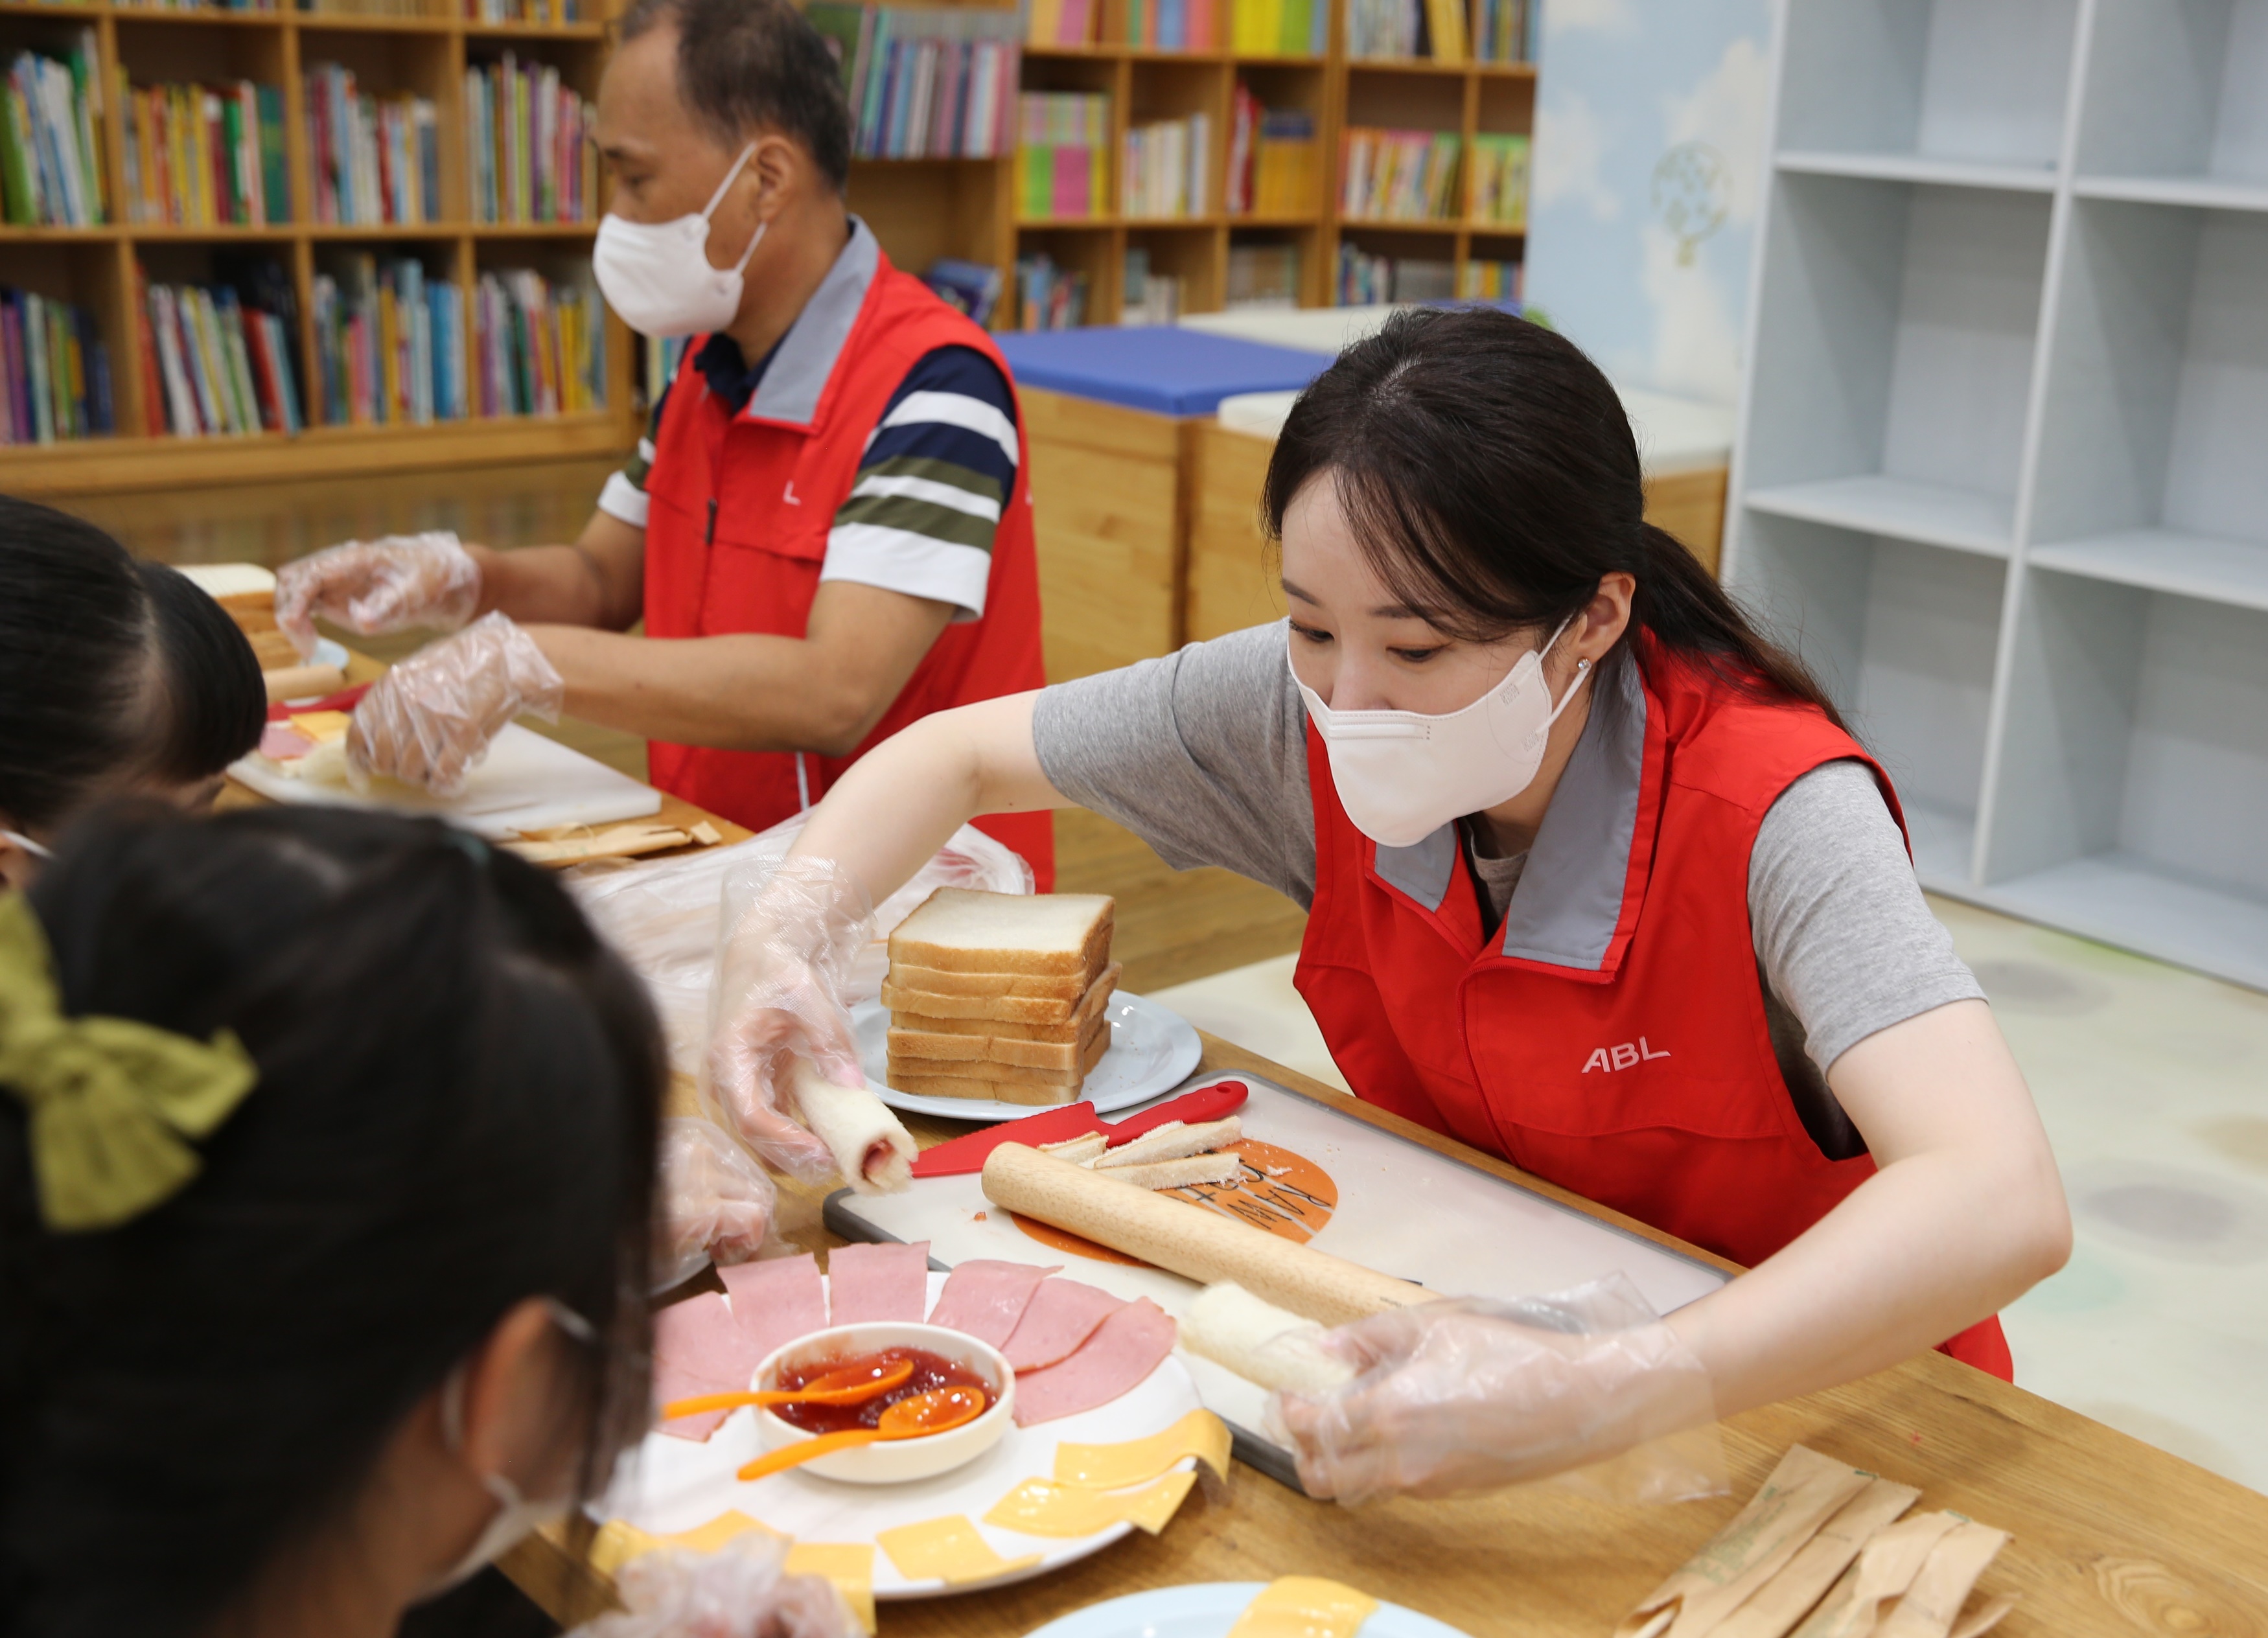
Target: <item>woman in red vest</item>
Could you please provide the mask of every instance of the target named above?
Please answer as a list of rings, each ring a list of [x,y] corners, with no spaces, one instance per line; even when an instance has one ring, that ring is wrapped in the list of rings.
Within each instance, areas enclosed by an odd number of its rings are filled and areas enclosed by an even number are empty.
[[[863,752],[929,712],[1038,687],[1042,679],[1036,569],[1016,401],[1006,365],[984,330],[891,263],[844,202],[851,142],[840,74],[826,43],[791,0],[641,0],[627,11],[599,92],[595,139],[615,184],[593,258],[608,305],[645,334],[691,337],[635,459],[610,480],[578,542],[501,554],[441,533],[344,544],[285,568],[278,587],[278,621],[310,651],[319,613],[365,634],[418,626],[463,631],[395,667],[357,708],[348,754],[357,766],[451,793],[515,716],[571,714],[646,737],[656,785],[757,830],[809,807]],[[982,819],[1052,885],[1050,815]]]
[[[1752,1268],[1663,1322],[1641,1313],[1583,1336],[1475,1311],[1403,1310],[1337,1334],[1366,1374],[1340,1393],[1283,1404],[1311,1489],[1348,1496],[1505,1483],[1595,1460],[1678,1424],[1845,1382],[1932,1346],[2008,1377],[1996,1310],[2063,1264],[2071,1230],[2057,1171],[2026,1086],[1976,985],[1918,891],[1892,786],[1798,661],[1765,641],[1682,545],[1646,523],[1632,430],[1609,382],[1568,342],[1500,312],[1412,312],[1347,352],[1298,401],[1272,457],[1265,496],[1291,618],[1131,668],[930,718],[860,763],[817,812],[798,846],[879,896],[898,884],[971,812],[1086,804],[1130,826],[1176,865],[1226,864],[1310,906],[1296,982],[1357,1095]],[[840,1017],[812,1007],[734,1019],[740,1036],[831,1055]]]

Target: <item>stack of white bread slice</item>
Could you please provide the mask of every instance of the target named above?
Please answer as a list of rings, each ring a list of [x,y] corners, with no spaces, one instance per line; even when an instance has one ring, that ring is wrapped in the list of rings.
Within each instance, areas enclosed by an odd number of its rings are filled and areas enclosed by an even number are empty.
[[[1020,895],[941,887],[902,922],[888,940],[890,967],[880,997],[893,1016],[887,1037],[889,1086],[920,1096],[1047,1105],[1071,1103],[1111,1041],[1107,1009],[1120,968],[1109,960],[1115,901],[1105,895]]]

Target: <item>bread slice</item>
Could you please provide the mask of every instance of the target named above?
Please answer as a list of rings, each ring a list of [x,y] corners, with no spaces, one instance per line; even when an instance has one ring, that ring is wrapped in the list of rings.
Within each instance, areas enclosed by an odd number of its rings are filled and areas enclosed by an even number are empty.
[[[991,1063],[1048,1069],[1073,1070],[1086,1061],[1086,1054],[1097,1032],[1108,1032],[1108,1020],[1099,1016],[1092,1019],[1076,1040],[1055,1041],[968,1034],[929,1032],[893,1027],[887,1033],[887,1050],[895,1057]]]
[[[916,1096],[969,1100],[990,1100],[1024,1105],[1039,1106],[1067,1105],[1076,1101],[1079,1090],[1075,1086],[1048,1086],[1013,1082],[998,1082],[971,1076],[902,1074],[893,1071],[888,1083],[895,1091]]]
[[[896,928],[887,942],[891,962],[963,973],[1064,975],[1097,974],[1108,962],[1113,927],[1114,900],[1106,895],[1077,894],[1025,895],[946,887],[938,889]]]
[[[1171,1161],[1220,1150],[1241,1139],[1241,1120],[1234,1115],[1223,1120],[1190,1126],[1177,1120],[1155,1128],[1110,1150],[1094,1164],[1096,1170],[1117,1170],[1155,1162]]]
[[[1090,1004],[1099,1009],[1115,990],[1120,968],[1116,963],[1105,966],[1077,999],[945,995],[906,988],[887,979],[880,991],[881,1003],[894,1013],[923,1019],[924,1027],[933,1027],[937,1020],[969,1020],[973,1032],[998,1032],[990,1025],[1065,1025]]]
[[[1230,1183],[1241,1175],[1243,1162],[1235,1153],[1208,1153],[1116,1168],[1107,1173],[1114,1179],[1152,1190]]]
[[[1097,1131],[1057,1142],[1039,1145],[1040,1151],[1078,1164],[1085,1164],[1103,1153],[1107,1146],[1107,1138],[1103,1133]]]
[[[893,1012],[892,1023],[895,1028],[934,1034],[983,1036],[1041,1042],[1071,1042],[1082,1040],[1108,1008],[1121,968],[1115,963],[1081,996],[1069,1016],[1060,1022],[1036,1023],[1002,1018],[934,1017],[910,1010]]]
[[[909,963],[893,964],[888,975],[892,981],[904,988],[938,994],[976,998],[1014,996],[1076,1001],[1091,986],[1092,975],[1084,973],[1061,975],[956,972]]]
[[[939,1059],[891,1051],[887,1061],[889,1083],[896,1086],[901,1073],[915,1076],[941,1076],[972,1075],[996,1081],[1078,1087],[1109,1047],[1109,1035],[1106,1029],[1079,1048],[1078,1061],[1062,1067],[1042,1068],[1005,1063],[994,1060]]]

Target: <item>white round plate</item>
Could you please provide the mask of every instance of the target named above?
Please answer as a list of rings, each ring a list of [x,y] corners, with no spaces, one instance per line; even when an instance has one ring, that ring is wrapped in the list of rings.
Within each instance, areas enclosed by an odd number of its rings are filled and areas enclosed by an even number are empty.
[[[1225,1638],[1240,1614],[1268,1583],[1249,1582],[1190,1584],[1152,1589],[1088,1605],[1035,1629],[1027,1638]],[[1359,1629],[1359,1638],[1467,1638],[1459,1629],[1403,1606],[1381,1602]]]
[[[1197,1069],[1204,1049],[1195,1028],[1172,1010],[1143,996],[1116,991],[1105,1010],[1113,1034],[1110,1047],[1091,1072],[1079,1096],[1066,1102],[1091,1101],[1100,1115],[1145,1102],[1176,1086]],[[868,1087],[886,1104],[899,1110],[954,1119],[992,1122],[1021,1119],[1059,1106],[920,1096],[896,1091],[887,1084],[888,1012],[878,1001],[860,1003],[850,1010]]]
[[[1028,1428],[1013,1427],[984,1455],[945,1474],[898,1485],[844,1484],[792,1468],[749,1484],[736,1480],[737,1468],[762,1452],[753,1409],[737,1409],[702,1443],[652,1432],[627,1458],[606,1495],[589,1508],[600,1522],[618,1517],[651,1533],[692,1530],[733,1509],[806,1543],[873,1543],[881,1531],[957,1514],[966,1516],[1005,1561],[1040,1554],[1040,1562],[986,1581],[948,1585],[940,1580],[909,1581],[878,1546],[873,1561],[873,1593],[878,1600],[921,1598],[988,1590],[1035,1577],[1092,1555],[1135,1528],[1123,1522],[1093,1536],[1069,1539],[1030,1536],[983,1523],[983,1515],[1026,1479],[1052,1476],[1057,1443],[1119,1443],[1162,1432],[1203,1402],[1178,1355],[1170,1355],[1140,1384],[1106,1406]],[[932,1305],[947,1276],[932,1271],[928,1291]]]

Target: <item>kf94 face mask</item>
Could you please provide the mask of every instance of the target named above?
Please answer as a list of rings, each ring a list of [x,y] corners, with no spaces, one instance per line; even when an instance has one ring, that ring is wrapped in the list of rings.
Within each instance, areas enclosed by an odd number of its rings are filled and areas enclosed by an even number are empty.
[[[1542,649],[1521,655],[1504,678],[1462,710],[1440,715],[1388,709],[1334,711],[1301,681],[1299,690],[1327,748],[1332,781],[1342,805],[1357,828],[1383,847],[1410,847],[1455,819],[1509,801],[1533,782],[1552,725],[1591,672],[1589,660],[1579,662],[1577,677],[1555,705],[1541,665],[1568,622],[1564,621]]]
[[[655,338],[688,335],[722,329],[736,317],[743,292],[743,270],[769,226],[760,223],[739,261],[727,270],[711,266],[705,251],[713,213],[754,151],[754,143],[744,149],[701,212],[659,224],[637,224],[609,213],[601,222],[593,253],[593,272],[607,303],[635,330]]]

